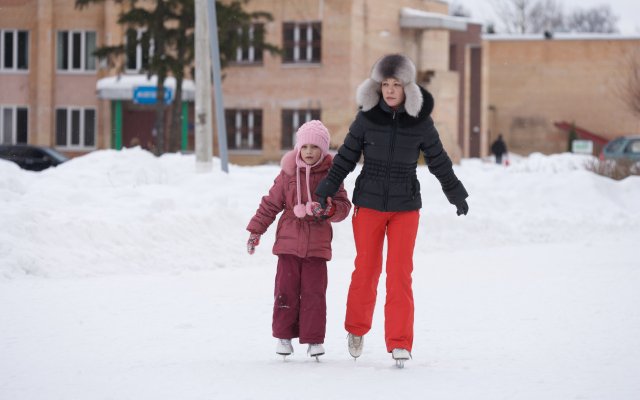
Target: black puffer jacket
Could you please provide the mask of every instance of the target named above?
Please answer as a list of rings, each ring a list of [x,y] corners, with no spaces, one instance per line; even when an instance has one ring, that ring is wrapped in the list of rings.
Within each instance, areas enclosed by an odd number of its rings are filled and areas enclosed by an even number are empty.
[[[453,172],[452,163],[443,147],[433,121],[430,115],[434,105],[433,96],[422,87],[423,105],[417,117],[410,116],[402,108],[394,112],[381,98],[377,106],[366,112],[359,112],[334,160],[328,175],[318,186],[315,193],[319,198],[324,199],[336,193],[347,174],[353,171],[362,154],[364,154],[364,162],[362,170],[356,181],[352,201],[354,205],[382,211],[404,211],[420,209],[422,205],[420,191],[420,186],[416,173],[417,162],[421,152],[423,153],[429,170],[441,183],[442,189],[451,204],[457,204],[463,201],[468,195],[463,185]]]

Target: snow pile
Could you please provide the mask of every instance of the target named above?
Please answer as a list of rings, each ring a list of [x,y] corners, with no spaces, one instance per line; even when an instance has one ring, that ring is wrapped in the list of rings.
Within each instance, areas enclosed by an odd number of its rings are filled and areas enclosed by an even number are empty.
[[[40,173],[24,171],[7,162],[0,162],[0,261],[0,277],[7,279],[25,275],[49,277],[89,276],[193,270],[210,270],[222,267],[242,267],[246,261],[242,252],[247,233],[244,228],[278,172],[278,166],[243,167],[231,165],[229,174],[221,173],[217,159],[212,173],[196,174],[194,155],[168,154],[158,158],[139,148],[120,150],[97,151]],[[422,251],[453,251],[463,242],[467,248],[576,240],[577,231],[584,238],[596,237],[600,231],[623,234],[640,224],[640,177],[631,177],[619,183],[593,174],[583,169],[585,157],[568,154],[549,156],[535,155],[515,161],[507,168],[477,160],[466,160],[455,170],[469,191],[470,214],[465,218],[458,218],[426,167],[420,167],[419,176],[422,184],[423,206],[420,230],[427,236]],[[337,240],[333,243],[337,250],[351,251],[350,225],[346,223],[335,225]],[[349,175],[345,184],[350,195],[359,169]],[[271,245],[274,232],[272,228],[265,237],[263,248]]]

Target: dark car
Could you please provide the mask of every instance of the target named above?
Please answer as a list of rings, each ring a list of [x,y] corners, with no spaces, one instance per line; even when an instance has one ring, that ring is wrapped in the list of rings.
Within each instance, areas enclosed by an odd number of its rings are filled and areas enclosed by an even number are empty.
[[[640,162],[640,135],[631,135],[629,136],[624,136],[614,139],[606,144],[602,151],[600,158],[604,160],[626,160],[634,162]]]
[[[14,162],[24,169],[34,171],[41,171],[50,167],[59,165],[68,160],[68,158],[59,152],[51,148],[31,145],[0,145],[0,159],[3,159]]]

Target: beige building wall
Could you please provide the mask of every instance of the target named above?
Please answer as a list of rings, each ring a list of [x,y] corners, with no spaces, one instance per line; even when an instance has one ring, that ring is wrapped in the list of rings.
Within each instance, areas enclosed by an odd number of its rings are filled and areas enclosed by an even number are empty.
[[[504,136],[510,151],[526,155],[532,152],[553,153],[567,151],[568,135],[554,126],[554,122],[566,121],[609,139],[620,135],[640,132],[640,121],[628,111],[619,94],[619,86],[629,71],[625,66],[625,58],[640,48],[640,37],[580,35],[559,35],[549,40],[528,37],[512,38],[485,35],[486,71],[489,83],[488,98],[488,124],[492,140],[501,132]]]
[[[266,24],[267,41],[282,46],[282,22],[322,22],[322,58],[319,64],[287,64],[265,52],[263,64],[229,66],[224,72],[223,90],[226,109],[241,108],[258,108],[263,110],[263,149],[256,151],[233,151],[229,160],[236,163],[260,163],[279,160],[283,152],[281,148],[282,108],[321,109],[322,120],[332,132],[332,147],[337,148],[342,142],[357,111],[355,92],[358,85],[369,76],[371,66],[382,55],[395,52],[404,53],[414,60],[419,71],[439,71],[428,87],[436,99],[434,118],[448,151],[457,159],[461,153],[456,144],[457,116],[454,105],[457,100],[456,92],[460,78],[457,73],[448,71],[449,42],[447,30],[431,30],[419,31],[400,28],[400,9],[406,7],[446,14],[449,3],[439,0],[400,0],[396,1],[368,0],[253,0],[243,5],[249,10],[270,12],[275,20]],[[91,107],[96,109],[96,145],[80,149],[58,148],[69,155],[78,155],[94,149],[111,148],[111,102],[97,99],[95,86],[98,79],[117,72],[99,64],[95,71],[69,72],[56,70],[57,31],[62,30],[88,30],[96,32],[97,46],[122,44],[123,28],[116,23],[121,6],[110,0],[80,10],[75,8],[75,0],[0,0],[0,28],[29,30],[29,71],[0,73],[0,104],[29,106],[29,143],[55,147],[55,107]]]
[[[27,71],[0,73],[0,104],[27,105],[29,112],[28,142],[32,144],[55,147],[55,107],[90,107],[96,109],[96,146],[79,149],[60,149],[71,155],[83,154],[90,150],[109,146],[109,134],[104,135],[104,119],[110,116],[95,95],[95,86],[100,70],[76,72],[57,71],[56,64],[57,31],[62,30],[76,31],[83,30],[96,31],[97,46],[102,45],[105,31],[105,9],[113,6],[112,2],[102,5],[91,6],[81,11],[75,8],[75,0],[26,0],[22,1],[0,0],[0,28],[5,29],[29,30],[29,67]]]
[[[331,147],[336,148],[342,143],[357,112],[355,93],[359,84],[369,76],[371,67],[378,58],[388,53],[404,53],[414,60],[419,71],[436,70],[443,72],[441,80],[432,84],[442,96],[436,95],[436,107],[434,118],[448,149],[458,160],[460,153],[454,138],[457,127],[457,117],[449,103],[457,100],[449,98],[458,86],[457,74],[448,74],[448,32],[443,30],[419,32],[400,29],[399,20],[401,7],[408,7],[446,14],[448,3],[441,1],[406,0],[392,2],[365,0],[301,0],[294,2],[283,0],[253,0],[247,4],[247,9],[269,11],[275,19],[266,25],[267,41],[282,47],[282,21],[308,22],[322,21],[322,59],[320,64],[283,64],[281,59],[265,53],[264,62],[261,66],[231,66],[226,69],[223,84],[225,108],[259,108],[263,110],[263,151],[231,151],[230,161],[240,163],[259,163],[279,160],[283,151],[280,145],[281,127],[281,109],[286,108],[320,108],[322,121],[326,124],[332,135]]]

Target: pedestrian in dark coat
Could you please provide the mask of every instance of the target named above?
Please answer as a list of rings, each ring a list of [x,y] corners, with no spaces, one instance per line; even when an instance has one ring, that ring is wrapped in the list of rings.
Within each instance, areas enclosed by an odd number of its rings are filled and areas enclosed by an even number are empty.
[[[454,173],[451,161],[443,147],[431,116],[435,101],[430,93],[415,83],[416,70],[414,64],[404,55],[394,54],[382,57],[372,68],[371,78],[366,80],[358,87],[356,98],[361,109],[355,118],[326,178],[319,185],[315,192],[321,202],[336,193],[347,175],[354,169],[361,156],[364,155],[362,169],[356,180],[352,201],[355,207],[352,219],[354,236],[357,254],[348,295],[345,327],[348,332],[349,349],[352,356],[357,357],[362,353],[363,336],[371,329],[378,280],[382,269],[383,238],[387,237],[385,327],[386,348],[396,360],[408,359],[412,350],[414,309],[412,287],[413,254],[419,219],[419,210],[422,206],[420,188],[416,172],[419,155],[423,154],[430,172],[438,179],[449,202],[456,207],[458,215],[466,215],[468,210],[466,189]]]
[[[492,143],[491,148],[491,152],[494,154],[496,163],[498,164],[502,164],[502,159],[503,155],[507,153],[507,148],[506,144],[503,139],[502,134],[499,134],[498,138]]]
[[[295,148],[283,156],[281,170],[268,194],[262,198],[259,208],[247,226],[250,236],[247,244],[248,254],[253,254],[261,236],[273,222],[279,213],[283,211],[278,222],[273,253],[278,256],[277,272],[275,281],[273,319],[273,336],[278,339],[276,353],[286,356],[294,352],[290,340],[299,336],[300,343],[309,343],[308,355],[317,356],[324,354],[323,346],[326,328],[327,261],[331,259],[332,223],[342,221],[350,213],[351,205],[346,192],[341,184],[324,209],[316,202],[312,201],[312,194],[321,179],[325,177],[332,163],[332,157],[329,153],[329,132],[320,121],[314,120],[302,125],[297,131]]]

